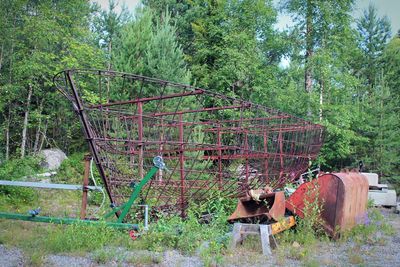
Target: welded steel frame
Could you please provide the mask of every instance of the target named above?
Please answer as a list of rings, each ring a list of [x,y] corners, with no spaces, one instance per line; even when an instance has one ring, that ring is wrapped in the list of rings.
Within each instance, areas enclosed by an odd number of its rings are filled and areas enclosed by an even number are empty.
[[[151,180],[149,188],[158,189],[157,201],[168,198],[168,194],[178,193],[179,198],[176,202],[181,215],[185,217],[185,210],[189,201],[187,193],[191,190],[191,197],[201,202],[208,197],[204,191],[217,189],[233,196],[239,196],[243,190],[269,185],[274,188],[282,187],[286,182],[291,182],[307,169],[309,161],[317,156],[323,141],[323,133],[324,127],[280,111],[242,100],[236,99],[200,88],[153,78],[132,74],[112,71],[90,70],[66,70],[56,75],[54,81],[57,87],[71,102],[81,121],[86,139],[105,187],[111,203],[116,203],[116,199],[123,196],[111,191],[109,181],[120,186],[129,185],[129,181],[114,177],[107,179],[107,174],[102,163],[99,149],[118,155],[138,157],[138,177],[130,177],[134,180],[143,179],[144,169],[144,159],[163,153],[164,160],[173,160],[179,162],[170,170],[178,176],[178,180]],[[126,100],[93,104],[83,103],[74,79],[74,74],[99,76],[99,84],[100,90],[104,79],[118,78],[140,83],[140,94],[145,83],[162,88],[171,87],[183,91],[166,94],[139,96]],[[106,135],[102,136],[94,132],[93,127],[97,127],[89,118],[87,112],[96,111],[104,117],[113,116],[118,120],[137,125],[137,138],[126,137]],[[242,174],[244,178],[228,185],[224,173],[224,162],[244,160]],[[186,97],[206,97],[213,97],[227,103],[220,106],[211,106],[181,107],[182,100]],[[213,143],[192,143],[184,130],[197,125],[204,126],[203,132],[215,136]],[[157,140],[149,140],[144,137],[144,127],[155,129],[167,129],[177,134],[176,139],[167,141],[161,137]],[[192,165],[186,168],[184,163],[188,162],[187,153],[202,153],[197,159],[206,162],[205,167],[211,163],[216,165],[215,170],[195,170]],[[224,118],[220,120],[211,119],[185,120],[183,116],[192,116],[197,119],[196,114],[216,114],[229,111],[240,113],[240,119]],[[144,105],[150,103],[160,103],[177,99],[177,109],[144,111]],[[249,145],[249,139],[257,137],[263,145],[262,149],[255,149]],[[224,136],[235,135],[239,141],[233,144],[224,144]],[[133,114],[121,111],[121,107],[134,104]],[[289,166],[300,162],[301,165],[297,171],[289,175],[287,168],[295,170],[296,166]],[[254,170],[251,166],[256,162],[262,162],[262,170]],[[205,174],[216,177],[207,181],[197,179]],[[276,170],[275,179],[270,178],[269,170]],[[249,110],[256,115],[248,117],[242,113]],[[311,133],[302,144],[301,136]],[[128,146],[129,150],[122,149],[118,146]],[[168,207],[168,201],[159,207]],[[112,172],[119,173],[114,165]],[[197,178],[186,179],[196,174]],[[150,193],[148,189],[143,198]]]

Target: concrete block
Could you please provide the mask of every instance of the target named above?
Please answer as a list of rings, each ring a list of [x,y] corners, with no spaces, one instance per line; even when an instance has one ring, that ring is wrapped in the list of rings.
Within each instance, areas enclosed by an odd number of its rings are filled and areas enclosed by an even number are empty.
[[[374,186],[378,185],[379,181],[379,179],[378,174],[374,173],[360,173],[367,177],[369,185],[372,186]]]
[[[375,206],[397,206],[396,195],[396,191],[394,190],[387,190],[386,192],[378,190],[370,190],[368,193],[368,198],[373,200]]]

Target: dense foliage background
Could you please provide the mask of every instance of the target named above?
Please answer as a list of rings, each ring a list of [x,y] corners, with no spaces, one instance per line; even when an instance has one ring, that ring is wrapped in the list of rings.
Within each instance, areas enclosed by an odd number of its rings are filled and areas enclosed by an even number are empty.
[[[351,16],[355,0],[318,1],[312,0],[282,0],[277,8],[271,1],[251,0],[193,0],[189,1],[167,0],[144,0],[141,6],[131,14],[125,9],[116,13],[116,3],[111,1],[108,11],[103,11],[96,5],[84,0],[55,1],[1,0],[0,8],[0,163],[34,154],[43,148],[59,147],[69,154],[86,150],[79,122],[68,102],[56,92],[51,80],[54,74],[66,68],[98,68],[129,72],[192,84],[232,96],[241,97],[303,117],[326,126],[327,132],[325,144],[318,162],[325,171],[357,166],[360,160],[364,161],[366,170],[377,172],[392,182],[400,181],[400,118],[399,114],[400,92],[400,32],[391,38],[391,27],[387,18],[378,16],[375,8],[371,5],[357,21]],[[295,22],[294,26],[285,31],[276,30],[278,11],[289,13]],[[281,66],[282,58],[289,62],[289,66]]]

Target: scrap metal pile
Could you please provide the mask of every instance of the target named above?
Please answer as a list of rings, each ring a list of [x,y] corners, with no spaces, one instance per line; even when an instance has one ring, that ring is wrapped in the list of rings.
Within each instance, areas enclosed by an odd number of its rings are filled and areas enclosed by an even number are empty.
[[[216,192],[225,197],[246,197],[252,189],[268,188],[271,192],[294,180],[308,168],[310,160],[314,159],[319,152],[323,141],[323,127],[277,110],[242,100],[235,99],[199,88],[167,81],[130,74],[110,71],[88,70],[66,70],[56,75],[55,82],[60,91],[71,101],[74,109],[79,116],[93,157],[111,202],[117,205],[126,202],[132,190],[130,186],[139,183],[152,166],[153,156],[161,156],[168,169],[158,171],[153,179],[145,186],[140,195],[141,201],[151,205],[153,209],[166,210],[184,215],[190,202],[199,203],[208,199]]]

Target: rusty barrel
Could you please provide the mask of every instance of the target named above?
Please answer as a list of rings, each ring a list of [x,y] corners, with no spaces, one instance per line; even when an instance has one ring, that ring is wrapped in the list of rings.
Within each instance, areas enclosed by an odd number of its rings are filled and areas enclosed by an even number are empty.
[[[328,234],[333,237],[337,237],[340,231],[350,229],[357,224],[361,224],[366,216],[368,197],[368,181],[366,177],[360,173],[356,172],[342,172],[338,173],[330,173],[321,175],[315,180],[302,184],[286,201],[286,208],[303,219],[305,217],[304,213],[307,203],[312,206],[317,197],[322,209],[321,213],[321,217],[325,229]]]

